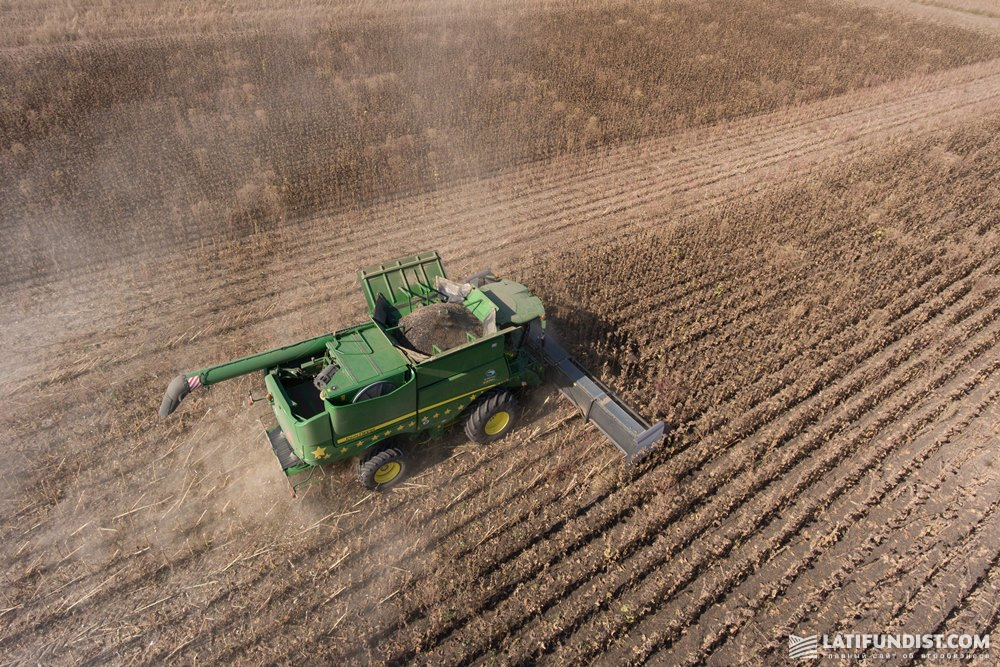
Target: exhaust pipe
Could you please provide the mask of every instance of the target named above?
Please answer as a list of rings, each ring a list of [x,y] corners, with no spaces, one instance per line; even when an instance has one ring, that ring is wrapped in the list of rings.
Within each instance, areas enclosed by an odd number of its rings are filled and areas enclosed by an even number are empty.
[[[197,382],[197,377],[189,379],[184,375],[178,375],[169,384],[163,398],[159,411],[160,417],[166,417],[175,411],[184,397],[195,387],[191,387],[192,381]]]

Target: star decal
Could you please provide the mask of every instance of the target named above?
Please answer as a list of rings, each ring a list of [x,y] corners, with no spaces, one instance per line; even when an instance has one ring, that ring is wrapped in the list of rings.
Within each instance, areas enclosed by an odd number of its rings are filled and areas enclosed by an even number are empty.
[[[345,446],[346,447],[341,447],[340,452],[342,453],[346,453],[350,450],[347,449],[349,448]]]
[[[316,447],[311,453],[313,457],[319,459],[326,458],[329,456],[326,452],[326,447]]]
[[[440,415],[441,414],[436,412],[432,416],[434,419],[438,419]]]
[[[378,434],[371,437],[371,442],[376,442],[379,438]]]
[[[456,406],[456,410],[460,411],[464,406],[461,403]]]
[[[446,415],[450,414],[453,411],[449,408],[445,410],[444,413]]]
[[[412,421],[407,424],[408,427],[412,428],[416,426],[416,421]]]

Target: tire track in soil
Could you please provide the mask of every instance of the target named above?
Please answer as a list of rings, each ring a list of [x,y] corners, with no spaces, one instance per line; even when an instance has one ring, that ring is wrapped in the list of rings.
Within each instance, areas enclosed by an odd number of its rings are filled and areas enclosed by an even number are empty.
[[[978,592],[991,571],[995,571],[1000,562],[1000,552],[997,548],[996,536],[1000,527],[1000,523],[995,522],[981,531],[986,534],[979,543],[968,545],[966,553],[958,553],[950,549],[940,548],[944,561],[941,568],[936,568],[936,578],[928,584],[926,598],[935,595],[945,603],[941,604],[935,601],[924,599],[913,601],[913,608],[908,615],[894,620],[887,630],[901,632],[910,627],[928,627],[929,623],[935,623],[929,634],[980,634],[975,625],[952,632],[944,632],[948,622],[965,607],[965,601]],[[997,506],[995,502],[988,511],[994,512]],[[910,665],[916,662],[915,658],[907,661]],[[862,661],[862,664],[871,664],[871,661]],[[966,651],[952,650],[957,653]]]
[[[909,427],[899,436],[892,439],[885,452],[877,450],[860,472],[853,472],[848,475],[805,514],[793,522],[783,520],[783,529],[777,539],[743,562],[734,570],[729,570],[715,582],[700,581],[705,590],[694,600],[678,601],[683,607],[683,612],[663,608],[662,615],[668,618],[666,622],[658,614],[646,616],[640,623],[628,623],[628,631],[634,632],[643,638],[642,643],[634,645],[626,640],[613,646],[599,658],[598,664],[642,664],[659,652],[670,649],[682,635],[682,630],[699,618],[714,605],[719,603],[741,582],[821,514],[822,510],[846,490],[855,488],[859,480],[887,454],[913,436],[919,429],[946,409],[947,404],[968,392],[968,387],[960,386],[951,396],[931,410],[928,416],[923,417],[919,425]],[[909,410],[964,371],[970,355],[977,357],[991,350],[1000,340],[1000,334],[995,334],[985,346],[980,346],[964,356],[961,363],[951,364],[946,372],[938,375],[933,381],[907,398],[903,409]],[[673,597],[679,589],[659,581],[651,581],[642,597],[658,611],[664,597]],[[990,377],[1000,366],[1000,361],[996,361],[977,373],[974,381],[977,385]],[[736,539],[709,557],[722,559],[729,556],[728,548],[741,543]],[[880,420],[879,431],[896,422],[894,416]],[[826,467],[827,471],[835,469],[839,461],[838,457],[830,460]],[[799,486],[807,489],[812,482],[802,481]],[[636,606],[644,612],[648,607]],[[776,511],[769,519],[777,517]]]
[[[600,521],[599,524],[602,528],[608,528],[614,525],[624,517],[614,515],[610,521]],[[565,544],[561,543],[552,547],[560,553],[560,559],[564,555],[569,557],[570,553],[566,553],[567,549]],[[636,494],[635,485],[621,491],[620,495],[627,495],[630,497]],[[494,584],[489,587],[494,591],[493,597],[498,599],[502,598],[503,588],[498,592]],[[550,570],[550,563],[546,563],[545,567],[547,574],[550,578],[554,575]],[[451,624],[453,630],[462,624],[456,622]],[[438,640],[449,634],[449,632],[440,633]],[[633,503],[622,503],[629,507],[634,507]],[[535,570],[542,571],[537,566]],[[587,531],[583,533],[590,535]],[[404,657],[409,657],[404,654]]]
[[[995,515],[1000,507],[1000,499],[995,499],[987,508],[983,516],[974,520],[971,525],[959,524],[950,526],[949,536],[928,546],[940,559],[931,569],[926,578],[921,581],[913,595],[920,596],[932,582],[932,577],[951,575],[951,580],[940,597],[956,599],[956,606],[964,597],[975,589],[977,578],[968,585],[954,583],[968,581],[969,567],[965,559],[971,560],[976,570],[988,570],[1000,562],[1000,552],[995,551],[995,536],[1000,523]],[[936,618],[945,619],[951,607],[943,607],[926,601],[922,608],[923,615],[909,627],[925,627]],[[899,632],[907,627],[898,623],[871,625],[871,618],[858,618],[847,625],[842,620],[837,626],[865,628],[870,627],[884,628],[885,633]],[[900,569],[900,575],[910,575],[905,566]],[[870,661],[858,661],[862,664],[871,664]],[[915,601],[911,597],[906,605]],[[957,571],[950,572],[948,566]],[[937,625],[944,624],[942,619]]]
[[[775,645],[790,632],[800,634],[807,617],[790,620],[771,603],[778,599],[788,609],[796,608],[795,587],[806,574],[833,572],[818,584],[803,582],[798,596],[812,602],[798,603],[799,610],[813,609],[813,617],[849,618],[849,612],[816,611],[816,603],[828,603],[833,597],[863,599],[856,586],[849,591],[841,587],[844,579],[864,571],[867,580],[872,568],[891,555],[898,543],[927,544],[929,537],[940,543],[940,532],[906,535],[925,500],[913,490],[918,486],[928,494],[934,491],[957,498],[963,491],[955,475],[974,458],[989,455],[983,448],[968,450],[959,439],[978,414],[997,399],[998,391],[987,394],[990,384],[986,381],[966,394],[960,394],[946,410],[900,447],[900,451],[880,468],[871,469],[855,489],[867,497],[862,501],[853,495],[838,497],[812,532],[782,549],[701,620],[705,626],[716,630],[706,636],[691,634],[681,638],[668,654],[656,657],[679,664],[748,664],[752,655],[746,644],[759,643],[761,635],[775,638]],[[749,637],[751,620],[755,636]],[[764,620],[771,624],[765,629],[761,627]],[[913,479],[919,474],[930,479]],[[945,508],[951,503],[937,503]]]
[[[620,594],[621,588],[613,589],[607,593],[608,599],[618,599]],[[682,538],[678,538],[679,548],[683,546],[690,538],[680,537]],[[590,637],[592,630],[588,629],[580,634]],[[629,605],[631,609],[642,609],[645,607]],[[698,535],[698,529],[693,529],[692,534],[694,535]],[[649,568],[642,568],[646,571],[659,565],[655,564]],[[560,618],[560,622],[565,626],[566,622],[564,618]],[[534,641],[534,646],[542,642],[539,641]],[[650,534],[655,531],[646,531],[646,534]],[[581,605],[586,611],[587,605]],[[731,509],[727,509],[726,512],[731,512]],[[635,554],[631,554],[630,557],[635,557]],[[603,582],[607,587],[607,581]]]
[[[863,599],[863,595],[845,591],[835,599],[812,596],[808,596],[806,600],[798,604],[802,614],[792,617],[792,624],[799,624],[803,622],[807,614],[823,617],[829,616],[838,617],[845,617],[857,600]],[[780,606],[794,606],[797,602],[795,598],[786,597],[780,601]],[[986,401],[980,404],[980,411],[997,399],[995,390]],[[779,611],[776,615],[780,616],[784,613]]]
[[[891,564],[882,562],[883,568],[872,568],[875,579],[868,584],[868,593],[878,592],[895,601],[884,609],[878,609],[870,598],[862,597],[853,601],[847,613],[831,615],[842,620],[833,625],[833,631],[845,631],[848,627],[845,621],[851,618],[851,624],[857,627],[885,628],[887,632],[899,627],[897,621],[906,614],[915,597],[921,594],[943,567],[947,566],[954,554],[949,547],[944,553],[936,553],[940,541],[920,549],[916,548],[924,537],[968,527],[965,521],[953,523],[942,522],[924,527],[914,526],[913,530],[918,532],[910,542],[905,540],[906,531],[899,531],[893,536],[894,555],[898,555]],[[902,601],[898,595],[892,595],[903,577],[907,577],[907,583],[917,582],[915,586],[907,586],[906,596]],[[957,543],[954,537],[944,538],[948,543]],[[959,500],[968,501],[970,496],[966,492]],[[887,612],[890,618],[879,618]],[[935,497],[934,504],[940,504],[940,500]],[[978,482],[973,488],[984,485]],[[995,502],[988,507],[995,509]],[[928,498],[920,498],[924,503]],[[926,567],[927,572],[919,572]],[[945,511],[951,511],[946,505]]]
[[[995,634],[1000,616],[1000,564],[996,555],[978,575],[976,570],[962,577],[962,581],[968,581],[969,576],[975,577],[958,603],[949,610],[947,616],[933,629],[928,632],[932,634]],[[1000,403],[994,394],[994,399],[987,410],[980,414],[962,441],[973,443],[979,442],[989,443],[994,439],[1000,425]],[[916,658],[906,664],[925,664],[929,661]],[[966,664],[972,662],[966,659]]]
[[[997,602],[1000,586],[1000,554],[996,554],[990,562],[988,568],[966,589],[962,601],[950,610],[945,618],[929,634],[967,634],[994,635],[1000,618],[1000,606]],[[903,664],[928,664],[929,660],[915,657]],[[972,659],[962,661],[971,665]]]
[[[963,586],[956,586],[954,582],[978,581],[987,571],[996,565],[1000,552],[995,551],[1000,530],[1000,525],[993,524],[985,533],[984,543],[974,544],[965,552],[953,548],[955,540],[938,542],[933,548],[918,553],[908,550],[916,562],[912,563],[899,562],[895,570],[900,576],[919,577],[918,586],[900,591],[899,579],[882,579],[880,588],[891,594],[896,604],[877,609],[868,603],[860,607],[864,614],[858,620],[858,626],[886,628],[890,631],[900,631],[904,628],[925,625],[937,615],[940,619],[935,625],[944,623],[944,613],[957,608],[967,595]],[[1000,488],[992,459],[987,459],[973,470],[975,481],[966,486],[962,500],[982,502],[991,498],[991,493]],[[980,524],[1000,506],[1000,500],[994,499],[983,517],[979,519]],[[969,517],[963,517],[963,522],[932,527],[953,531],[957,525],[962,526]],[[955,510],[948,512],[947,521],[955,521],[960,513]],[[960,573],[951,576],[948,571],[957,569]],[[895,590],[888,589],[889,584],[895,584]]]

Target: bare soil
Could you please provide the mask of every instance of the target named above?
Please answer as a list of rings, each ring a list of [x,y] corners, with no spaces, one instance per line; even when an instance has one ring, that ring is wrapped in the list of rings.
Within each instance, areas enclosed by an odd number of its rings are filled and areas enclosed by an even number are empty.
[[[138,257],[104,257],[13,279],[0,296],[3,315],[0,422],[7,433],[2,470],[0,652],[7,663],[228,663],[781,664],[789,636],[843,632],[998,633],[1000,490],[994,443],[1000,423],[1000,61],[989,59],[848,90],[812,101],[584,153],[562,155],[348,210],[335,209],[237,238],[209,233],[204,242],[157,246]],[[410,482],[383,496],[360,489],[349,466],[332,465],[297,499],[291,499],[257,423],[267,409],[241,401],[257,380],[243,378],[191,396],[169,421],[155,417],[162,390],[176,372],[355,323],[365,313],[353,269],[427,248],[438,248],[454,276],[488,267],[538,290],[569,347],[650,419],[663,418],[673,428],[664,446],[635,470],[624,467],[617,452],[548,388],[531,394],[522,428],[488,449],[467,444],[459,431],[420,450]]]

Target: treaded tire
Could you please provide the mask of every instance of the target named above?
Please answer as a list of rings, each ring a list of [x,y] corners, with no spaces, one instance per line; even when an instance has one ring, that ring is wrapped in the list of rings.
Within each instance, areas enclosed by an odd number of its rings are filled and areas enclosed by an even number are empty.
[[[377,446],[368,451],[358,463],[358,478],[361,485],[370,490],[387,490],[398,484],[405,478],[407,470],[406,460],[403,451],[396,447],[386,445],[381,447]]]
[[[518,419],[517,403],[510,391],[503,389],[489,391],[479,398],[469,409],[469,413],[465,422],[465,433],[471,441],[481,444],[485,444],[502,438],[516,427]]]

